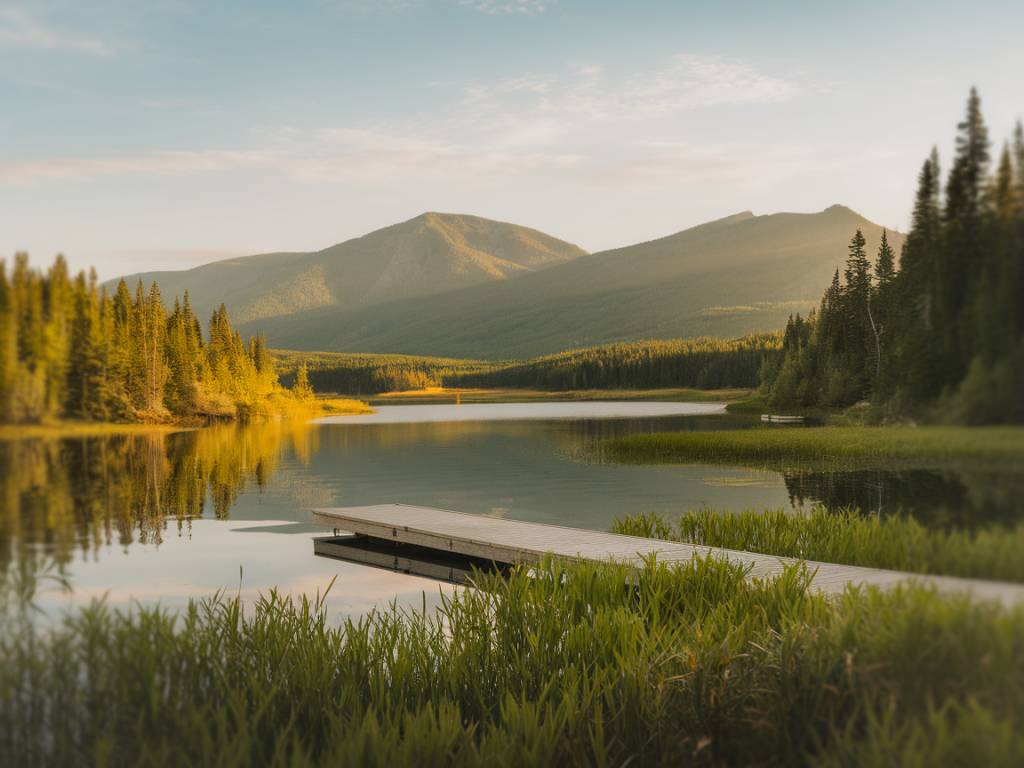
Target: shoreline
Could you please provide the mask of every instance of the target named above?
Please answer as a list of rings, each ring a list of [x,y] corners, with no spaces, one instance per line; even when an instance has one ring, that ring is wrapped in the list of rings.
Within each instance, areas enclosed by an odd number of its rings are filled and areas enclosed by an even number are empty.
[[[373,413],[374,409],[364,401],[346,398],[324,398],[308,406],[294,406],[250,419],[235,418],[219,420],[186,419],[168,422],[97,422],[70,420],[59,420],[36,424],[0,424],[0,442],[30,439],[63,439],[121,435],[152,434],[169,434],[200,429],[220,423],[243,423],[247,421],[305,419],[311,420],[324,416],[360,415]]]
[[[429,404],[454,403],[458,400],[463,403],[496,403],[584,401],[605,400],[637,400],[698,403],[719,402],[726,404],[741,401],[751,396],[752,390],[739,388],[704,390],[689,388],[551,390],[505,388],[461,388],[429,387],[421,389],[364,395],[356,395],[371,405],[400,404]]]

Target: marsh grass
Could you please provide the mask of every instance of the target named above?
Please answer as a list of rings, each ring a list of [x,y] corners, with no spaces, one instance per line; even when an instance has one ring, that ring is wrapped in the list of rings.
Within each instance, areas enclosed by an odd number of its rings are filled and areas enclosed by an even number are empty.
[[[272,593],[251,607],[226,597],[195,603],[180,618],[153,607],[117,614],[101,603],[70,617],[54,632],[36,631],[29,622],[0,636],[0,762],[6,765],[482,765],[610,765],[894,764],[907,755],[920,764],[1013,765],[1024,749],[1024,613],[905,587],[886,593],[852,590],[832,602],[808,591],[807,572],[793,567],[773,582],[748,581],[741,567],[711,559],[671,569],[650,563],[633,588],[616,566],[545,566],[504,578],[478,575],[478,588],[455,592],[437,613],[388,609],[333,627],[318,601],[292,601]]]
[[[693,462],[756,465],[782,469],[814,467],[835,468],[913,466],[918,467],[939,466],[966,462],[985,463],[1024,468],[1024,427],[877,427],[835,426],[810,428],[796,427],[763,427],[741,430],[641,434],[608,440],[602,447],[603,458],[632,463],[680,463]]]
[[[612,527],[613,532],[824,562],[840,563],[921,573],[1024,582],[1024,523],[1008,526],[993,526],[972,531],[929,527],[910,517],[869,515],[848,509],[831,511],[817,505],[805,514],[782,510],[751,510],[735,513],[705,509],[686,512],[674,522],[659,514],[643,513],[615,520]]]

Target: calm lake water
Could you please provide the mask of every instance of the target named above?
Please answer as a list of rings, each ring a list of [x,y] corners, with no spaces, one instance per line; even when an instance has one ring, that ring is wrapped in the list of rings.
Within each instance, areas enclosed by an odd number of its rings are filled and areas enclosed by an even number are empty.
[[[602,463],[597,447],[604,438],[641,432],[753,428],[756,421],[730,416],[715,404],[563,402],[545,403],[383,406],[372,416],[326,418],[310,424],[227,425],[168,435],[128,435],[81,439],[0,442],[0,567],[25,564],[32,570],[54,562],[70,584],[71,592],[44,588],[39,604],[50,616],[99,596],[120,607],[136,600],[180,608],[191,598],[224,590],[252,598],[274,586],[291,594],[313,594],[336,578],[327,603],[334,616],[358,615],[394,600],[400,605],[433,605],[448,587],[429,580],[312,555],[312,538],[327,529],[311,523],[311,508],[393,502],[427,505],[492,516],[606,530],[615,517],[646,510],[671,514],[707,505],[718,509],[795,508],[819,502],[892,512],[901,508],[937,526],[1015,519],[1024,512],[1020,480],[955,469],[782,474],[762,468],[706,465],[643,466]]]

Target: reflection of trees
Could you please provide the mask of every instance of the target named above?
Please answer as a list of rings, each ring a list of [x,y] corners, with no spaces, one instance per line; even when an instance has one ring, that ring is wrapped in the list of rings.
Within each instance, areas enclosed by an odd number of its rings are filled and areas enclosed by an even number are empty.
[[[784,478],[793,505],[820,503],[831,509],[846,507],[881,513],[907,513],[928,525],[970,528],[979,524],[1019,521],[1024,513],[1024,480],[1013,474],[973,469],[930,469],[785,472]]]
[[[315,451],[316,429],[303,424],[276,421],[259,424],[227,424],[190,432],[131,434],[56,440],[37,439],[0,442],[0,568],[15,558],[37,559],[48,553],[60,564],[68,563],[76,549],[90,552],[105,544],[159,543],[169,519],[183,527],[209,509],[218,519],[227,517],[239,494],[251,485],[262,488],[276,469],[283,449],[289,449],[304,463]]]

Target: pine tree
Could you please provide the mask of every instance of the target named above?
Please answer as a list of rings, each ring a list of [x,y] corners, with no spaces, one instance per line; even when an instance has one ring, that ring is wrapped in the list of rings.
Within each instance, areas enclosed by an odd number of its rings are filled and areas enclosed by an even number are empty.
[[[7,279],[6,264],[0,259],[0,424],[13,421],[13,402],[15,379],[17,372],[17,318],[12,289]]]
[[[314,394],[308,378],[308,369],[307,365],[304,361],[299,367],[296,374],[296,378],[291,390],[294,397],[301,400],[309,400],[313,398]]]
[[[69,350],[71,317],[73,310],[73,292],[66,261],[62,255],[58,255],[43,284],[44,340],[42,362],[44,367],[45,391],[44,415],[49,418],[57,418],[62,411]]]
[[[891,284],[895,278],[895,253],[889,243],[886,230],[883,229],[881,236],[880,245],[875,264],[875,278],[880,289]]]
[[[972,227],[980,217],[990,158],[988,132],[981,113],[980,100],[976,88],[971,88],[965,118],[958,126],[958,135],[956,141],[956,152],[947,185],[945,216],[947,222],[959,227]]]
[[[109,346],[108,368],[109,394],[109,408],[112,418],[122,420],[130,418],[133,406],[133,372],[132,359],[135,342],[132,335],[134,312],[131,294],[125,281],[121,279],[110,302],[105,322],[108,328]]]
[[[155,415],[164,409],[163,393],[167,375],[165,352],[166,332],[166,314],[157,283],[153,282],[144,303],[146,337],[145,346],[146,386],[146,410]]]
[[[888,241],[887,232],[883,229],[874,268],[876,281],[876,285],[873,291],[869,291],[869,298],[867,306],[869,321],[875,346],[874,350],[875,364],[874,381],[876,388],[879,384],[884,359],[887,355],[889,330],[896,310],[895,278],[895,254]]]
[[[976,91],[972,87],[964,121],[959,124],[955,155],[946,188],[944,247],[939,250],[937,320],[943,326],[941,342],[942,354],[941,379],[943,383],[961,380],[966,371],[970,356],[971,338],[977,323],[971,316],[977,287],[985,271],[986,251],[982,228],[985,192],[988,181],[989,150],[988,133],[980,111],[980,100]]]
[[[1024,124],[1019,119],[1015,126],[1013,137],[1013,154],[1015,169],[1015,178],[1016,196],[1018,216],[1021,220],[1024,220]]]
[[[995,218],[1004,221],[1011,221],[1017,212],[1017,206],[1014,174],[1009,145],[1004,143],[995,177],[991,185],[990,200],[989,205],[991,213]]]
[[[196,356],[194,351],[190,349],[189,337],[192,331],[192,324],[188,321],[177,299],[174,308],[167,322],[165,349],[167,376],[165,388],[165,402],[171,412],[180,416],[190,415],[195,407],[196,395],[195,389],[196,377]]]

